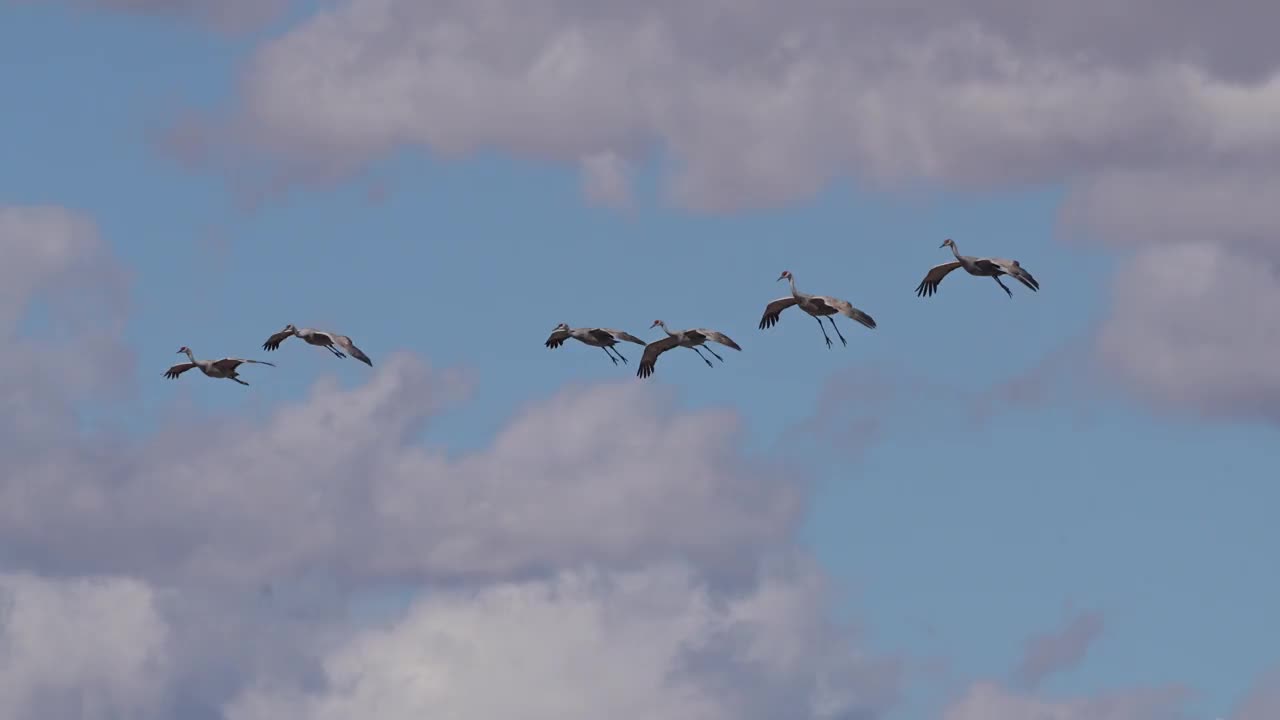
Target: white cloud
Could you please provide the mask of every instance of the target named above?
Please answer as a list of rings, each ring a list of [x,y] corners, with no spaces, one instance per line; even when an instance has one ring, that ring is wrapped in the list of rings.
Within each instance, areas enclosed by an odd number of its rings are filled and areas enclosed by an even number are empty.
[[[1272,259],[1210,243],[1180,244],[1144,248],[1122,267],[1115,280],[1115,308],[1099,333],[1099,352],[1122,376],[1157,403],[1213,414],[1280,419],[1280,369],[1273,360],[1280,352],[1280,320],[1271,309],[1280,306],[1280,266]]]
[[[1191,32],[1177,20],[1195,7],[1143,17],[1148,3],[1082,3],[1032,14],[1003,2],[917,3],[918,7],[895,7],[868,1],[840,5],[814,0],[782,6],[762,0],[725,5],[714,0],[635,4],[549,0],[532,6],[510,0],[416,2],[409,0],[345,0],[263,47],[246,77],[243,129],[276,150],[303,175],[341,175],[400,145],[420,145],[450,156],[496,145],[567,162],[609,153],[628,159],[660,147],[670,152],[678,169],[671,187],[680,203],[704,210],[786,202],[812,192],[836,175],[889,184],[932,180],[961,185],[1069,178],[1106,169],[1142,169],[1166,164],[1173,157],[1205,164],[1264,153],[1272,165],[1280,148],[1280,130],[1258,119],[1280,112],[1280,82],[1257,84],[1276,68],[1280,55],[1265,48],[1246,49],[1211,31]],[[1256,18],[1226,11],[1212,17],[1243,35],[1256,35]],[[1143,37],[1098,31],[1094,19],[1102,12]]]
[[[169,654],[169,629],[157,610],[154,594],[143,582],[120,578],[87,578],[51,580],[29,575],[0,575],[0,717],[92,720],[125,717],[150,717],[163,699]]]
[[[414,437],[433,412],[448,376],[432,376],[418,360],[402,355],[389,357],[365,386],[345,391],[323,380],[305,404],[283,408],[265,426],[192,424],[170,430],[148,444],[105,461],[99,454],[68,453],[12,468],[0,482],[0,540],[17,548],[37,548],[45,558],[80,569],[144,572],[254,582],[322,566],[347,576],[437,578],[503,577],[586,563],[632,568],[663,559],[685,557],[732,575],[750,569],[761,551],[787,541],[798,520],[804,486],[769,465],[747,457],[737,448],[738,420],[728,411],[679,412],[638,382],[569,389],[521,413],[484,450],[454,458],[422,448]]]
[[[896,695],[896,669],[856,657],[824,621],[820,586],[804,578],[764,577],[760,586],[744,596],[719,597],[685,568],[665,567],[630,573],[564,573],[550,580],[496,585],[477,593],[431,592],[420,598],[402,620],[387,628],[367,631],[325,658],[325,689],[261,688],[249,691],[230,706],[227,720],[264,720],[287,717],[321,720],[373,716],[393,720],[431,716],[470,720],[516,717],[539,720],[671,718],[681,720],[749,720],[753,718],[877,718]]]

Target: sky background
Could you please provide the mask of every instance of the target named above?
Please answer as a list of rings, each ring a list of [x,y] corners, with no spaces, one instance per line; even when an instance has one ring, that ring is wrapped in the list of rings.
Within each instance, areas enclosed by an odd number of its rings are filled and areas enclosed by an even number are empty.
[[[1280,715],[1277,434],[1280,417],[1280,210],[1280,52],[1262,31],[1280,12],[1247,4],[1108,2],[1053,7],[999,2],[657,2],[344,0],[329,2],[0,2],[0,328],[10,346],[0,368],[0,716],[19,718],[459,718],[1165,719],[1259,720]],[[640,346],[617,368],[587,345],[541,346],[555,325],[616,327],[652,340],[652,320],[724,331],[743,346],[711,370],[686,350],[665,353],[649,381],[634,378]],[[756,329],[766,302],[787,293],[780,271],[791,269],[801,290],[845,298],[877,319],[875,331],[841,322],[849,346],[829,349],[797,309],[768,331]],[[913,292],[950,236],[965,254],[1016,258],[1041,281],[1041,292],[953,273],[929,299]],[[260,344],[287,323],[346,333],[375,360],[373,369],[291,340],[269,355]],[[270,359],[279,367],[244,366],[249,388],[190,374],[163,379],[182,344],[200,356]]]

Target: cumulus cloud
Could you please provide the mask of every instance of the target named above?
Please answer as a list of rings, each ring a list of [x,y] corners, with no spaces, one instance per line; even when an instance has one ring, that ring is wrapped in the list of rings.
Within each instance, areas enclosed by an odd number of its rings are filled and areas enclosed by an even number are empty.
[[[1161,405],[1221,416],[1242,416],[1280,421],[1280,371],[1272,360],[1280,350],[1280,321],[1270,309],[1280,305],[1280,256],[1275,261],[1207,241],[1144,248],[1124,265],[1116,280],[1114,310],[1099,332],[1099,351],[1109,364],[1151,400]]]
[[[878,718],[896,696],[896,668],[859,657],[825,623],[821,587],[812,577],[766,576],[752,593],[723,599],[682,566],[665,566],[632,573],[569,572],[542,581],[496,584],[477,593],[442,592],[424,595],[397,624],[359,634],[324,660],[325,688],[314,690],[289,687],[254,688],[230,705],[227,720],[266,720],[285,716],[323,720],[377,715],[392,720],[430,715],[472,720],[517,716],[537,720],[676,718],[694,720],[801,718]]]
[[[1103,615],[1098,612],[1082,612],[1074,615],[1057,631],[1034,636],[1027,641],[1023,655],[1014,672],[1015,679],[1025,687],[1035,687],[1045,678],[1055,673],[1073,668],[1083,660],[1090,647],[1103,630]]]
[[[169,661],[169,628],[160,614],[153,591],[142,582],[121,578],[85,578],[53,580],[25,574],[0,574],[0,716],[11,718],[47,718],[51,720],[107,720],[120,717],[154,717],[151,713],[161,703]]]
[[[568,162],[611,152],[626,159],[662,148],[679,168],[670,187],[679,203],[706,211],[785,202],[810,193],[837,175],[888,185],[928,181],[962,185],[1059,180],[1106,169],[1141,169],[1166,165],[1171,157],[1207,164],[1280,149],[1280,131],[1259,119],[1280,108],[1280,83],[1268,81],[1280,58],[1257,32],[1258,12],[1228,11],[1214,15],[1213,31],[1186,27],[1202,6],[1155,10],[1148,2],[1074,4],[1042,12],[1002,1],[896,4],[810,0],[783,6],[763,0],[726,4],[709,0],[636,4],[551,0],[531,6],[511,0],[459,1],[345,0],[261,48],[246,78],[241,129],[278,151],[303,175],[342,175],[401,145],[420,145],[449,156],[495,145]],[[1102,10],[1115,21],[1099,32],[1096,20]],[[1259,48],[1238,40],[1258,36]]]
[[[744,572],[764,549],[785,542],[798,521],[803,486],[767,463],[754,462],[737,448],[737,417],[729,411],[679,412],[636,383],[567,390],[517,416],[485,450],[454,458],[422,448],[415,437],[432,415],[447,375],[432,375],[420,361],[402,354],[388,358],[367,384],[347,391],[321,380],[305,404],[283,408],[266,425],[174,428],[147,444],[112,457],[82,451],[15,468],[0,483],[0,537],[7,544],[76,570],[110,570],[255,582],[321,565],[348,577],[459,579],[508,576],[585,563],[631,567],[666,558],[686,557],[729,574]]]

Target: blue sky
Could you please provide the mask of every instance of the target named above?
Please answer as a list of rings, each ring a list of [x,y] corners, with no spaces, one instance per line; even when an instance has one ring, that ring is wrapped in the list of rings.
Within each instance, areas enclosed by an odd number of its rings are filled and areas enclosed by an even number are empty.
[[[712,371],[683,350],[664,356],[651,385],[671,391],[684,408],[731,408],[743,416],[750,451],[778,456],[816,481],[800,536],[840,588],[840,614],[857,622],[877,652],[949,662],[950,678],[924,683],[901,716],[927,717],[943,693],[981,677],[1007,678],[1029,636],[1054,629],[1074,610],[1100,610],[1106,629],[1079,667],[1050,678],[1044,691],[1080,696],[1123,687],[1183,683],[1194,689],[1196,717],[1222,717],[1278,657],[1261,636],[1280,600],[1271,554],[1277,544],[1274,425],[1160,410],[1091,361],[1093,339],[1110,311],[1113,283],[1129,251],[1071,236],[1059,222],[1067,181],[979,190],[875,191],[842,180],[773,208],[702,213],[665,202],[662,168],[651,157],[637,175],[634,206],[620,211],[589,204],[572,167],[498,149],[452,158],[404,147],[332,187],[300,188],[251,212],[240,209],[223,179],[180,167],[156,142],[164,126],[186,108],[232,104],[249,52],[293,21],[245,35],[222,35],[191,23],[42,5],[5,6],[0,30],[0,63],[6,68],[0,203],[65,205],[90,215],[132,277],[127,341],[137,361],[130,398],[113,407],[85,405],[89,415],[141,438],[155,432],[175,408],[192,407],[203,421],[262,420],[283,404],[302,402],[317,377],[335,374],[344,388],[365,383],[369,368],[290,344],[268,358],[261,341],[288,322],[347,333],[379,363],[396,351],[419,353],[432,367],[464,369],[473,384],[466,399],[431,421],[422,440],[455,455],[485,448],[515,414],[564,387],[627,379],[641,349],[624,350],[632,365],[614,368],[595,349],[573,344],[549,352],[541,343],[556,324],[615,326],[649,339],[652,320],[723,330],[744,347]],[[793,310],[768,332],[755,328],[765,303],[786,293],[775,277],[791,269],[801,290],[844,297],[877,318],[874,332],[842,322],[850,346],[826,350],[810,319]],[[1014,284],[1010,300],[986,279],[952,276],[934,298],[916,298],[913,289],[928,268],[949,256],[938,244],[955,237],[962,252],[1016,257],[1041,280],[1039,294]],[[159,377],[184,343],[203,356],[235,355],[275,360],[279,368],[248,367],[251,390],[186,375],[176,384]],[[1005,382],[1034,373],[1047,399],[1017,406],[998,395]],[[840,411],[821,420],[837,440],[806,438],[800,429],[826,395]],[[986,422],[971,415],[984,395],[1002,404]],[[867,416],[879,425],[876,437],[857,437]]]

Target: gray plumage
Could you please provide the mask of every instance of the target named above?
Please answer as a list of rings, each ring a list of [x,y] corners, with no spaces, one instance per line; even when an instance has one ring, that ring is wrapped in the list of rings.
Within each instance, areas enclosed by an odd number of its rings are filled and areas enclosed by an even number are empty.
[[[223,358],[216,360],[197,360],[189,347],[183,346],[177,352],[188,356],[191,362],[175,364],[163,373],[166,378],[175,379],[183,373],[193,368],[199,368],[207,377],[232,380],[247,387],[249,383],[239,379],[237,369],[239,365],[247,363],[268,365],[274,367],[274,363],[240,358]]]
[[[667,337],[649,344],[645,348],[637,373],[639,377],[644,378],[652,375],[658,356],[674,347],[688,347],[700,356],[709,367],[713,367],[712,362],[700,353],[699,346],[704,348],[723,363],[723,358],[705,344],[710,340],[740,351],[741,347],[726,335],[718,331],[702,328],[689,329],[677,332],[670,331],[662,320],[655,320],[651,327],[662,327]]]
[[[960,255],[954,241],[948,237],[939,247],[950,247],[956,259],[950,262],[939,264],[930,269],[916,289],[917,296],[931,296],[936,292],[941,281],[952,271],[958,268],[963,268],[971,275],[982,277],[992,277],[1011,299],[1013,292],[999,279],[1004,274],[1016,279],[1033,291],[1039,291],[1039,282],[1015,260],[999,258],[982,258]]]
[[[605,328],[571,328],[565,323],[560,323],[554,329],[544,344],[548,348],[555,349],[571,338],[593,347],[600,347],[616,366],[619,359],[625,364],[627,360],[615,347],[619,341],[629,342],[641,345],[646,345],[644,341],[630,334],[620,330]]]
[[[759,329],[765,329],[776,325],[783,310],[797,304],[803,311],[815,318],[819,325],[829,350],[833,344],[826,332],[821,319],[825,316],[844,346],[848,344],[831,316],[839,314],[854,320],[869,329],[876,329],[876,323],[870,315],[844,300],[828,296],[812,295],[798,291],[792,272],[784,270],[777,280],[788,279],[792,295],[771,301],[767,306],[759,324]]]

